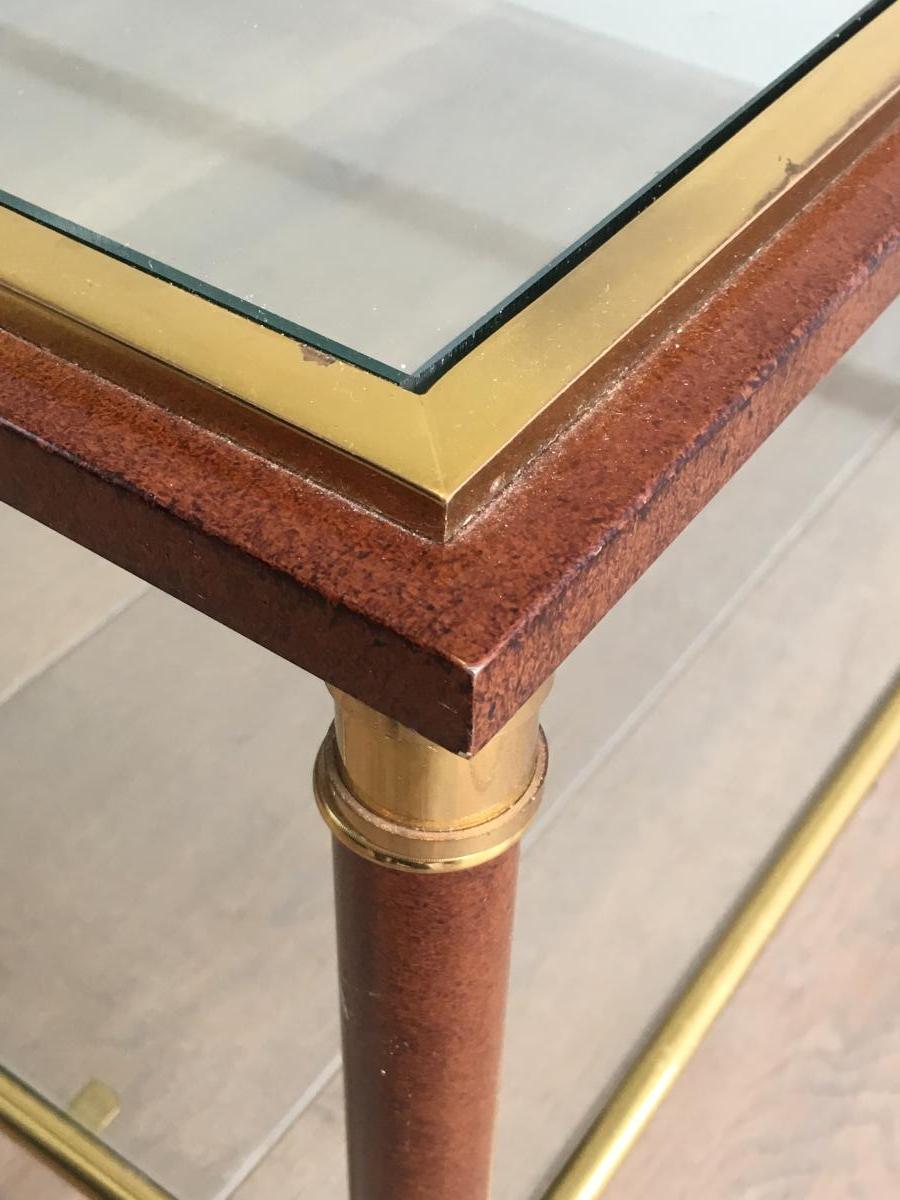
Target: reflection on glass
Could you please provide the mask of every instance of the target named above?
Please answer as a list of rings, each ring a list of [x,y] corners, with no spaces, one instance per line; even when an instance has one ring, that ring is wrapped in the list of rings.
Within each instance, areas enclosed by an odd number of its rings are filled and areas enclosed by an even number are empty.
[[[860,0],[680,0],[598,4],[595,0],[387,0],[294,1],[180,0],[4,0],[0,5],[0,185],[10,195],[125,248],[152,269],[179,279],[295,333],[302,328],[397,377],[420,369],[639,191],[856,12]]]

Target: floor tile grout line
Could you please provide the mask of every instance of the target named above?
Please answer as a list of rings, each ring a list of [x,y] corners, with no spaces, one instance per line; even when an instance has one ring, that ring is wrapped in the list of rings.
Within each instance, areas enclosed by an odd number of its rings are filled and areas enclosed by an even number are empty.
[[[77,639],[65,646],[61,651],[48,657],[34,670],[17,680],[4,690],[0,690],[0,714],[3,707],[13,701],[66,659],[99,635],[151,591],[150,585],[143,585],[137,592],[120,601],[93,624],[88,626]]]
[[[555,822],[573,795],[577,793],[587,780],[626,740],[681,675],[726,626],[747,597],[762,584],[783,557],[832,505],[856,476],[881,450],[900,429],[900,409],[897,409],[840,469],[827,486],[790,526],[712,619],[682,652],[658,681],[581,768],[552,804],[540,813],[524,839],[523,849],[527,851]]]
[[[293,1104],[285,1112],[281,1119],[271,1129],[267,1135],[236,1170],[229,1181],[214,1195],[213,1200],[229,1200],[265,1161],[273,1150],[291,1130],[304,1114],[316,1101],[340,1071],[342,1062],[341,1054],[337,1053],[328,1062]]]
[[[900,428],[900,411],[896,411],[859,449],[833,477],[831,481],[773,545],[758,565],[722,606],[715,616],[682,653],[660,679],[572,780],[547,813],[539,817],[526,839],[526,845],[533,843],[556,819],[571,797],[604,760],[611,756],[683,672],[727,624],[746,598],[762,583],[784,556],[831,506],[861,470],[871,461]],[[312,1082],[223,1188],[215,1195],[214,1200],[229,1200],[266,1160],[271,1152],[288,1134],[322,1094],[341,1069],[341,1057],[338,1053]]]

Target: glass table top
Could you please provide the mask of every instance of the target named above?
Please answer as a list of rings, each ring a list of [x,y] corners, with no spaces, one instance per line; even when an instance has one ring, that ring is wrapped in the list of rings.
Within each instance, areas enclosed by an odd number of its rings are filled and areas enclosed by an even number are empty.
[[[859,0],[639,0],[605,4],[590,0],[307,0],[194,0],[189,4],[172,0],[0,0],[0,182],[7,205],[239,312],[408,386],[421,386],[649,202],[731,131],[886,4],[860,8]]]

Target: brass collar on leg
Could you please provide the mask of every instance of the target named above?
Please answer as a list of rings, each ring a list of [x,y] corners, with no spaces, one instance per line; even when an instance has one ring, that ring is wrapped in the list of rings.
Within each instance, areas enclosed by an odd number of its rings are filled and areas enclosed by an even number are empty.
[[[344,694],[334,690],[336,717],[316,760],[314,783],[318,806],[334,835],[348,848],[376,862],[401,870],[435,872],[474,867],[503,853],[519,839],[538,810],[547,764],[547,744],[538,723],[540,705],[549,690],[548,682],[480,752],[468,759],[451,753]]]

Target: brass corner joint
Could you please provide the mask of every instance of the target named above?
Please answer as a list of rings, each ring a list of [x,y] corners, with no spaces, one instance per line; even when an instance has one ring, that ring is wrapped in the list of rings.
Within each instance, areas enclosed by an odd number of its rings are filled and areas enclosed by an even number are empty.
[[[482,750],[470,758],[460,757],[333,688],[337,716],[322,745],[315,765],[314,784],[317,803],[334,836],[351,850],[383,865],[407,871],[436,872],[471,868],[502,854],[521,837],[539,807],[547,762],[547,744],[539,725],[539,708],[550,687],[547,682]]]

